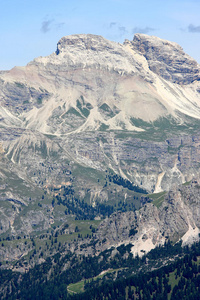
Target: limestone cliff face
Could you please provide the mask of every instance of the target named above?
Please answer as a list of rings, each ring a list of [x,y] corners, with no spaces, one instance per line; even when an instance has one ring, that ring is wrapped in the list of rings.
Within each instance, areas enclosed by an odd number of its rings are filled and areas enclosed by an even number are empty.
[[[155,73],[159,75],[165,79],[175,83],[182,84],[189,84],[197,80],[198,82],[200,79],[200,67],[195,60],[185,53],[181,47],[176,43],[161,39],[157,37],[153,37],[143,34],[136,34],[132,42],[126,41],[125,44],[130,45],[133,50],[137,51],[145,57],[148,63],[149,68]]]
[[[54,54],[49,57],[49,60],[53,60],[55,64],[60,64],[64,65],[69,69],[74,69],[78,68],[83,69],[87,69],[91,68],[102,69],[112,72],[113,71],[118,73],[129,74],[137,73],[139,71],[143,72],[141,65],[135,57],[130,53],[126,49],[123,45],[107,40],[100,36],[90,34],[86,35],[82,34],[83,35],[75,35],[63,37],[57,44],[56,56]],[[37,60],[42,62],[42,58],[41,60]]]
[[[176,242],[182,239],[183,244],[189,244],[199,240],[200,224],[200,190],[199,181],[193,180],[190,184],[180,187],[174,187],[166,196],[161,206],[158,208],[152,203],[145,204],[138,212],[116,213],[109,218],[102,222],[97,233],[98,240],[100,241],[99,248],[104,249],[114,246],[115,247],[125,243],[126,244],[130,243],[133,245],[132,249],[133,255],[137,254],[141,256],[157,246],[162,244],[169,239]]]

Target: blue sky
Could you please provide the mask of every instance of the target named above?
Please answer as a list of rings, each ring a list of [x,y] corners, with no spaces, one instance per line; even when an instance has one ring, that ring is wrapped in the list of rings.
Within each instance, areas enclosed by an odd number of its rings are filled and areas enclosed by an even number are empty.
[[[122,43],[126,39],[132,40],[135,32],[144,33],[179,43],[183,47],[184,51],[193,57],[200,63],[200,0],[170,0],[166,1],[156,0],[95,0],[88,0],[84,1],[78,0],[71,1],[65,0],[33,0],[1,0],[0,15],[0,70],[10,69],[15,66],[23,66],[36,57],[49,55],[56,50],[56,45],[59,39],[66,35],[81,33],[89,33],[101,35],[110,40]]]

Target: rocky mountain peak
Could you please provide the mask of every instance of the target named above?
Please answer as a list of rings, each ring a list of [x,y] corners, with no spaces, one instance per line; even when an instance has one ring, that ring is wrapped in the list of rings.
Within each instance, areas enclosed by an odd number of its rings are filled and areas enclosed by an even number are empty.
[[[114,48],[115,47],[115,43],[111,42],[112,41],[107,40],[101,36],[97,35],[89,34],[76,34],[74,35],[66,36],[60,39],[57,45],[56,55],[57,53],[57,55],[64,52],[67,52],[70,48],[75,47],[81,50],[103,51],[110,49],[110,50]]]
[[[145,73],[141,67],[141,63],[134,57],[132,51],[123,46],[122,44],[110,41],[98,35],[88,34],[76,34],[61,38],[57,44],[57,50],[52,54],[50,56],[37,58],[32,62],[28,65],[40,65],[40,69],[44,66],[50,69],[59,67],[59,70],[73,70],[78,69],[81,74],[85,69],[96,70],[103,70],[107,72],[111,72],[117,74],[134,74],[136,73],[142,75],[146,78]]]
[[[143,54],[145,54],[145,52],[149,52],[150,50],[154,51],[162,47],[164,51],[164,49],[169,51],[170,49],[174,51],[183,51],[182,47],[179,45],[177,43],[162,39],[158,37],[154,36],[150,36],[146,34],[142,34],[136,33],[138,34],[135,34],[133,39],[133,43],[139,51]]]
[[[174,83],[184,84],[188,84],[196,80],[200,80],[200,67],[195,60],[188,55],[184,52],[181,46],[174,42],[170,42],[159,38],[154,36],[149,36],[145,34],[135,34],[133,41],[130,42],[126,40],[124,44],[126,45],[129,44],[133,50],[143,55],[147,60],[150,70],[159,75],[165,79],[170,81]]]

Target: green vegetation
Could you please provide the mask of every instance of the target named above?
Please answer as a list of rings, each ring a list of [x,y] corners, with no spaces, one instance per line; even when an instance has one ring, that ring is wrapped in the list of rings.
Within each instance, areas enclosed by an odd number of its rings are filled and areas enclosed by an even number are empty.
[[[40,105],[42,104],[43,96],[44,95],[40,95],[37,99],[37,104]]]
[[[131,117],[130,120],[132,124],[133,125],[140,128],[147,129],[151,128],[152,127],[152,123],[145,122],[145,121],[139,118],[138,119],[136,118]]]
[[[199,287],[200,279],[200,268],[197,261],[197,254],[200,254],[200,245],[199,243],[193,246],[191,251],[187,248],[184,249],[185,255],[181,258],[172,263],[153,271],[145,273],[140,273],[134,276],[133,275],[126,278],[120,277],[115,281],[104,280],[97,283],[94,281],[89,285],[85,285],[85,292],[80,294],[73,295],[70,299],[78,300],[81,299],[126,299],[124,300],[139,299],[145,300],[149,299],[156,300],[160,299],[167,300],[182,299],[186,300],[191,299],[199,299],[200,293]],[[162,249],[170,249],[168,244]]]
[[[75,108],[71,107],[70,108],[66,113],[62,115],[62,118],[65,118],[70,114],[74,115],[78,117],[83,118],[83,117]]]
[[[30,188],[29,184],[23,179],[19,177],[17,177],[19,176],[8,169],[3,169],[1,168],[0,170],[3,175],[1,179],[0,177],[0,183],[2,186],[5,185],[5,189],[2,188],[1,191],[1,196],[3,196],[3,192],[9,191],[13,191],[11,192],[18,195],[21,197],[26,197],[26,200],[34,194],[34,198],[36,198],[39,196],[41,196],[44,191],[37,187],[35,187],[31,189]],[[5,180],[4,178],[9,178],[9,180]]]
[[[199,266],[200,247],[200,243],[194,244],[191,248],[187,247],[181,247],[181,243],[173,245],[169,242],[163,246],[158,247],[148,253],[141,258],[137,257],[134,258],[131,252],[131,245],[117,247],[117,253],[113,255],[114,248],[101,252],[98,256],[72,254],[69,250],[64,252],[62,248],[56,253],[50,257],[46,258],[45,261],[22,274],[15,272],[4,270],[0,271],[1,288],[0,295],[0,299],[19,299],[23,300],[28,299],[88,299],[124,299],[128,300],[133,299],[164,299],[168,300],[181,299],[199,299],[200,265]],[[37,250],[30,255],[36,255],[40,248],[38,244]],[[91,241],[91,245],[95,248],[95,241]],[[55,236],[54,243],[58,244]],[[21,262],[23,266],[24,257]],[[31,243],[36,243],[33,239]],[[43,257],[42,252],[39,257]],[[153,267],[155,271],[151,271]]]
[[[111,108],[105,103],[103,103],[99,108],[107,112],[110,112],[111,110]]]
[[[103,219],[110,216],[113,212],[118,211],[124,212],[129,211],[135,211],[135,209],[140,207],[140,202],[144,201],[148,202],[149,198],[147,199],[142,196],[148,192],[136,186],[134,186],[128,181],[121,178],[122,177],[108,175],[104,182],[105,182],[103,189],[107,191],[109,199],[105,202],[102,202],[100,197],[95,198],[94,205],[91,201],[89,190],[88,190],[84,199],[80,199],[78,194],[74,185],[67,186],[63,186],[59,189],[59,193],[54,197],[52,202],[55,209],[59,207],[64,211],[66,216],[73,216],[77,220],[93,220],[96,218]],[[96,176],[96,181],[102,180],[101,176],[98,179],[98,172],[91,169],[91,175],[88,167],[88,177],[93,175],[93,180]],[[127,189],[126,196],[126,200],[124,200],[124,193],[121,187],[120,188],[121,191],[117,191],[115,187],[116,184],[123,187]],[[78,169],[79,172],[82,169]],[[114,180],[113,183],[110,181]]]
[[[111,108],[105,103],[103,103],[99,108],[100,111],[110,118],[114,117],[115,115],[115,114]]]
[[[102,123],[99,128],[100,131],[107,131],[105,130],[109,129],[109,125],[107,125],[103,123]]]
[[[165,196],[167,192],[163,191],[163,192],[152,194],[148,194],[148,197],[153,200],[153,204],[158,208],[160,207],[163,202],[165,198]]]
[[[88,180],[92,182],[98,182],[96,181],[100,178],[103,179],[104,177],[104,173],[103,175],[101,171],[88,167],[85,167],[81,165],[75,164],[73,170],[73,175],[74,175],[76,179],[76,177],[80,177]]]
[[[86,281],[84,280],[82,280],[76,283],[68,285],[67,289],[68,289],[69,294],[75,294],[84,292],[85,289],[93,283],[93,282],[103,278],[105,275],[106,274],[108,274],[120,271],[121,269],[117,269],[113,270],[109,270],[102,272],[103,274],[101,274],[95,277],[87,279]]]
[[[134,185],[128,180],[127,180],[116,174],[117,175],[109,175],[108,178],[111,183],[111,180],[114,184],[121,185],[125,188],[129,188],[127,189],[134,191],[138,193],[145,194],[147,194],[147,191],[146,190],[141,188],[136,185]]]
[[[184,183],[183,186],[185,186],[190,185],[191,181],[188,181]]]
[[[29,104],[29,100],[25,100],[24,99],[23,104]]]
[[[185,120],[185,122],[181,124],[177,121],[179,120],[169,116],[167,117],[162,117],[157,120],[153,122],[146,122],[141,119],[131,118],[130,120],[132,124],[140,128],[141,128],[145,130],[142,132],[135,132],[123,131],[123,133],[118,133],[118,137],[120,138],[124,138],[130,136],[150,141],[165,141],[165,140],[173,135],[178,135],[178,134],[182,135],[183,133],[190,134],[194,134],[194,132],[198,132],[200,123],[200,121],[191,117],[183,115],[182,116],[179,112],[181,119]],[[174,149],[169,148],[169,152],[173,153]]]
[[[71,284],[67,287],[68,293],[74,295],[72,294],[76,293],[74,294],[84,292],[84,282],[83,280],[79,282],[74,284]]]
[[[47,153],[48,149],[47,151],[47,146],[45,141],[40,141],[40,147],[37,146],[37,144],[35,144],[35,150],[36,152],[39,151],[41,155],[42,158],[46,158],[47,157]]]
[[[68,186],[70,187],[64,187],[63,189],[62,196],[57,195],[54,200],[58,201],[55,203],[59,205],[61,204],[66,207],[65,212],[66,215],[74,215],[77,220],[85,220],[89,219],[90,220],[94,220],[95,217],[99,216],[102,218],[106,218],[104,217],[109,216],[114,212],[114,208],[112,206],[106,205],[107,204],[97,202],[96,206],[95,207],[89,204],[83,200],[81,200],[75,196],[75,192],[72,186]]]
[[[93,108],[91,104],[89,103],[85,103],[84,97],[82,96],[81,95],[80,99],[77,99],[76,104],[77,107],[82,115],[86,118],[89,116],[90,112],[91,109]]]

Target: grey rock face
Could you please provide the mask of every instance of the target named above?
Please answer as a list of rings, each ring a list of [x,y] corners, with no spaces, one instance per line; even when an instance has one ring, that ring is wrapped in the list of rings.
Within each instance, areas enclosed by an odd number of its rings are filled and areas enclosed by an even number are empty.
[[[144,253],[149,251],[169,239],[175,242],[182,239],[184,243],[191,243],[196,240],[199,240],[200,224],[200,190],[199,181],[193,180],[190,184],[172,189],[166,196],[161,206],[158,208],[151,203],[146,204],[140,210],[135,212],[117,213],[114,214],[109,218],[103,221],[100,225],[97,233],[97,237],[99,241],[99,248],[104,250],[105,249],[113,246],[115,247],[125,243],[130,243],[133,245],[132,250],[135,255],[139,254],[140,256]]]
[[[113,43],[104,39],[102,36],[100,36],[89,34],[81,34],[83,35],[78,34],[76,35],[68,36],[61,38],[57,45],[56,55],[57,53],[57,55],[65,51],[70,47],[72,46],[77,48],[80,50],[85,50],[85,49],[89,50],[98,51],[102,52],[106,50],[113,50],[114,48]]]
[[[178,44],[157,38],[157,37],[150,36],[143,34],[135,34],[133,41],[129,42],[125,42],[125,44],[130,43],[131,47],[135,50],[142,54],[147,60],[150,70],[161,76],[165,79],[175,83],[184,84],[188,84],[196,80],[200,81],[200,67],[195,60],[186,54],[185,54],[183,50]]]

